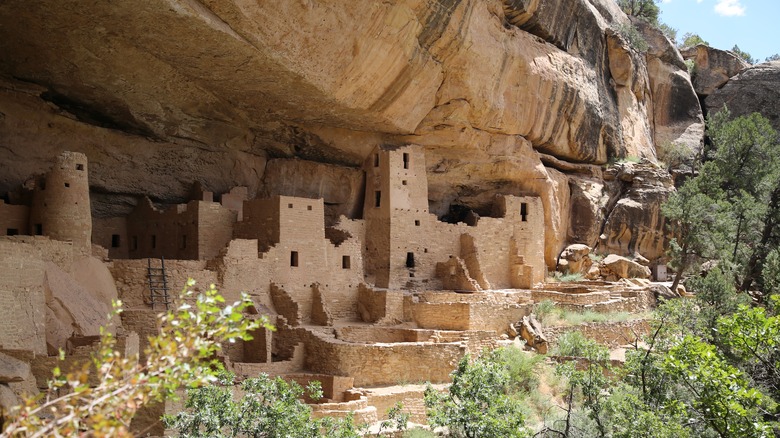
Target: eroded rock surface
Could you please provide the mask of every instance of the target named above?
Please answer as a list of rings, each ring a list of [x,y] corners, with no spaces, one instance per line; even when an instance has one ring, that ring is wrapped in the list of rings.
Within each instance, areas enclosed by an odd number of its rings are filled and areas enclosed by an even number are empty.
[[[776,130],[780,130],[780,60],[750,67],[730,80],[721,88],[716,91],[706,99],[706,105],[709,112],[714,113],[727,106],[734,117],[748,115],[754,112],[758,112],[768,119]]]
[[[14,0],[0,4],[0,13],[16,18],[0,29],[0,74],[5,77],[0,94],[0,158],[9,168],[0,177],[0,193],[17,188],[31,174],[45,171],[52,157],[65,149],[86,153],[91,163],[92,208],[97,217],[125,216],[144,195],[159,203],[184,202],[194,181],[218,195],[235,186],[247,186],[249,197],[272,194],[325,197],[330,221],[342,214],[354,217],[360,210],[360,165],[375,144],[424,144],[429,175],[431,211],[443,218],[454,205],[480,212],[495,193],[540,195],[545,208],[546,262],[551,268],[571,234],[592,245],[605,215],[603,196],[590,194],[600,176],[591,173],[584,194],[581,173],[570,167],[577,164],[603,165],[611,157],[633,156],[655,161],[657,145],[664,142],[698,143],[702,120],[678,54],[665,38],[647,30],[652,49],[646,56],[634,51],[616,29],[630,21],[611,0],[544,2],[528,0],[424,0],[350,3],[328,0],[313,2],[238,2],[234,0],[166,1],[150,0],[138,5],[93,4],[87,8],[73,0],[30,2]],[[587,218],[575,217],[572,211],[587,211]]]
[[[692,60],[694,64],[693,84],[697,93],[701,95],[708,96],[712,94],[726,83],[731,78],[751,66],[736,54],[730,51],[717,49],[704,44],[700,44],[693,47],[681,51],[683,57],[687,60]]]

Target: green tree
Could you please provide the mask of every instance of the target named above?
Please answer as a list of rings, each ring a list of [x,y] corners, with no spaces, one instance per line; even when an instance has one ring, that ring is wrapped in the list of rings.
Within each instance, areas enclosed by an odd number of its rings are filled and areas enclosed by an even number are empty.
[[[779,61],[780,59],[780,54],[775,54],[765,58],[765,62]]]
[[[506,365],[501,359],[499,353],[492,352],[473,360],[467,355],[462,358],[452,375],[452,383],[447,393],[443,395],[428,385],[425,391],[425,403],[427,408],[429,423],[433,426],[447,426],[452,436],[473,438],[482,437],[526,437],[531,434],[524,424],[524,418],[519,400],[509,395],[511,380]]]
[[[261,325],[272,328],[264,317],[253,321],[242,314],[252,303],[248,296],[243,295],[241,301],[225,306],[224,300],[213,287],[196,296],[189,290],[182,293],[180,306],[160,316],[160,333],[149,338],[149,347],[145,350],[146,363],[138,363],[138,357],[123,357],[115,348],[116,339],[108,332],[102,329],[99,349],[93,357],[93,363],[100,381],[94,388],[89,385],[90,363],[78,371],[63,375],[55,367],[54,378],[49,383],[49,395],[43,400],[29,399],[6,427],[3,436],[16,437],[71,436],[129,437],[129,423],[136,411],[151,402],[173,397],[179,388],[200,386],[216,381],[212,370],[215,365],[213,358],[223,342],[231,342],[237,339],[249,340],[251,331]],[[121,303],[116,303],[115,308],[119,314]],[[191,279],[186,286],[190,287],[195,284]]]
[[[683,407],[690,417],[706,424],[721,437],[768,437],[772,434],[771,426],[762,420],[761,414],[768,401],[762,393],[751,386],[751,382],[742,371],[732,366],[716,351],[715,347],[692,336],[688,335],[671,348],[665,356],[662,367],[664,372],[675,382],[685,387],[693,396],[689,401],[683,401]]]
[[[618,0],[618,4],[623,11],[628,15],[644,20],[654,25],[658,25],[658,19],[660,12],[659,6],[657,4],[660,0]]]
[[[680,47],[681,49],[693,47],[700,44],[709,45],[709,43],[701,38],[698,34],[688,32],[683,35],[682,40]]]
[[[758,113],[733,119],[727,108],[708,118],[708,128],[711,145],[705,152],[706,162],[700,166],[699,175],[687,181],[662,207],[662,211],[669,221],[675,238],[670,245],[670,259],[677,272],[675,286],[686,269],[706,260],[719,260],[724,270],[733,270],[736,283],[742,291],[750,290],[757,279],[761,279],[761,269],[769,252],[780,244],[780,237],[777,225],[780,221],[780,148],[777,135],[769,122]]]
[[[330,418],[312,419],[310,407],[301,400],[305,393],[304,388],[294,382],[288,382],[281,378],[271,378],[264,373],[257,377],[244,380],[240,386],[242,397],[237,401],[234,396],[235,384],[233,374],[223,373],[218,384],[188,390],[184,411],[172,416],[163,417],[166,426],[177,431],[179,436],[185,438],[214,438],[242,436],[264,438],[317,438],[321,436],[351,438],[360,436],[350,417],[342,420],[334,420]],[[323,396],[319,382],[315,382],[306,389],[312,398],[317,399]]]
[[[735,44],[731,51],[738,55],[739,57],[749,64],[756,64],[757,60],[750,55],[751,54],[742,50]]]
[[[677,38],[678,30],[665,23],[661,22],[658,26],[659,30],[675,45],[677,44]]]
[[[672,287],[672,291],[676,289],[684,273],[692,266],[703,260],[717,260],[723,252],[723,247],[726,243],[722,237],[727,233],[729,217],[728,205],[715,197],[708,196],[706,186],[710,181],[701,174],[696,178],[689,180],[662,205],[662,212],[668,220],[674,237],[670,242],[670,263],[676,271]]]

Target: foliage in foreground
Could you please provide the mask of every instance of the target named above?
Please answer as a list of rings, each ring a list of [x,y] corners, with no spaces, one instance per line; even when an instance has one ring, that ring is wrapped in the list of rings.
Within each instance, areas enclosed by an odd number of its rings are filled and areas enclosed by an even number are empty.
[[[467,355],[460,361],[456,370],[451,374],[453,381],[447,394],[443,394],[428,386],[425,392],[425,403],[428,409],[428,421],[433,427],[447,426],[452,437],[529,437],[531,432],[524,425],[525,421],[519,400],[510,396],[512,380],[499,351],[488,353],[482,358],[472,359]]]
[[[676,237],[671,243],[670,262],[676,271],[674,289],[685,273],[708,261],[717,262],[723,272],[734,277],[738,291],[750,291],[756,286],[762,290],[761,273],[770,251],[780,246],[780,176],[780,139],[768,120],[757,113],[733,119],[726,108],[708,119],[708,129],[712,145],[705,152],[698,176],[688,180],[662,207],[662,212],[669,222]]]
[[[165,426],[178,432],[178,436],[187,438],[226,437],[246,436],[251,437],[276,438],[292,437],[301,438],[315,438],[323,436],[339,438],[355,438],[360,436],[359,431],[354,425],[351,416],[339,421],[329,417],[321,419],[312,419],[310,407],[301,400],[305,391],[299,384],[263,374],[256,378],[251,378],[243,381],[240,386],[243,396],[237,400],[234,395],[235,376],[229,373],[223,373],[217,384],[188,390],[185,410],[173,416],[164,417]],[[319,382],[314,382],[306,391],[314,399],[321,399],[322,393]]]
[[[99,383],[95,388],[89,385],[90,364],[86,363],[81,370],[62,375],[58,368],[54,370],[54,378],[49,383],[49,390],[44,400],[29,399],[4,430],[4,436],[15,437],[87,436],[104,437],[129,437],[129,423],[136,411],[146,404],[173,396],[179,388],[205,385],[215,380],[211,372],[212,360],[222,342],[231,342],[237,339],[252,339],[248,333],[262,324],[271,329],[265,319],[256,320],[246,319],[242,313],[253,303],[245,296],[233,305],[223,306],[224,300],[212,286],[196,297],[193,304],[185,303],[195,296],[190,290],[183,292],[179,307],[160,316],[160,333],[149,339],[151,345],[145,350],[147,361],[139,364],[138,357],[124,357],[114,349],[116,340],[110,333],[102,330],[99,350],[93,355],[92,362],[99,376]],[[115,314],[121,312],[117,302]],[[195,282],[189,281],[187,287],[192,287]]]

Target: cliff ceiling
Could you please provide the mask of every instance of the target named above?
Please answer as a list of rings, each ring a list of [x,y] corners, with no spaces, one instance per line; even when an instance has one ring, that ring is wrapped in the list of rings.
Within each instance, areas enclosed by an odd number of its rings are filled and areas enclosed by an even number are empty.
[[[679,53],[656,29],[637,24],[651,47],[645,54],[632,49],[619,30],[631,23],[611,0],[407,0],[347,2],[336,0],[140,0],[136,1],[6,0],[0,4],[0,163],[0,194],[14,190],[33,173],[45,171],[60,150],[81,151],[90,158],[94,213],[99,216],[125,214],[143,194],[158,202],[182,202],[195,179],[217,193],[236,185],[248,185],[251,195],[290,194],[325,198],[330,218],[358,213],[363,174],[357,168],[376,144],[416,143],[425,146],[432,211],[445,217],[453,203],[479,211],[495,193],[539,194],[546,209],[548,264],[553,263],[564,243],[578,240],[592,245],[604,233],[619,247],[642,252],[645,248],[631,247],[623,225],[612,231],[603,229],[619,198],[631,192],[604,182],[600,166],[611,158],[633,156],[655,161],[657,145],[681,141],[697,147],[703,135],[701,108]],[[657,220],[643,228],[640,216],[636,230],[657,234]],[[633,242],[658,241],[659,236],[634,237]],[[662,193],[670,188],[667,180],[654,185]]]

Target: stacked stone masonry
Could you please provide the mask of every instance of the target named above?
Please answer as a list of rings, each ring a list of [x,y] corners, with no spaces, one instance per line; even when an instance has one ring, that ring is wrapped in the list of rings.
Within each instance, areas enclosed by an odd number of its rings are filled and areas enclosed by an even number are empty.
[[[278,330],[257,329],[252,340],[224,346],[220,358],[241,377],[267,373],[302,382],[315,377],[324,382],[328,403],[319,403],[314,415],[343,415],[355,408],[363,419],[376,419],[392,400],[410,400],[416,418],[425,419],[419,394],[363,396],[351,386],[373,387],[425,381],[445,383],[462,355],[496,347],[498,337],[507,333],[510,325],[532,312],[533,303],[549,298],[566,305],[603,309],[640,309],[652,305],[650,297],[634,291],[589,290],[587,286],[552,286],[549,291],[539,287],[546,275],[543,202],[536,196],[496,195],[490,216],[471,214],[465,222],[445,223],[429,212],[425,156],[420,146],[376,147],[364,162],[365,196],[361,218],[341,217],[326,227],[326,206],[323,200],[276,195],[266,199],[250,199],[246,186],[218,195],[194,184],[190,201],[175,205],[158,205],[144,197],[127,217],[91,218],[86,156],[64,153],[48,174],[36,177],[29,191],[29,205],[0,204],[0,233],[10,236],[0,238],[0,295],[0,349],[22,356],[32,363],[38,387],[44,387],[48,368],[55,366],[57,348],[67,346],[67,368],[87,357],[94,334],[94,321],[109,308],[111,299],[121,298],[125,309],[112,328],[121,338],[138,339],[127,354],[142,353],[149,337],[158,332],[157,310],[151,308],[147,267],[165,257],[165,274],[173,296],[192,277],[196,292],[213,284],[231,301],[246,292],[255,304],[245,317],[269,316]],[[110,278],[112,293],[95,292],[104,276]],[[153,425],[158,406],[136,424]],[[58,300],[75,292],[85,297],[63,305]],[[381,413],[367,403],[371,398],[384,408]],[[74,315],[78,322],[65,319],[64,314]],[[49,284],[60,277],[59,285]]]

